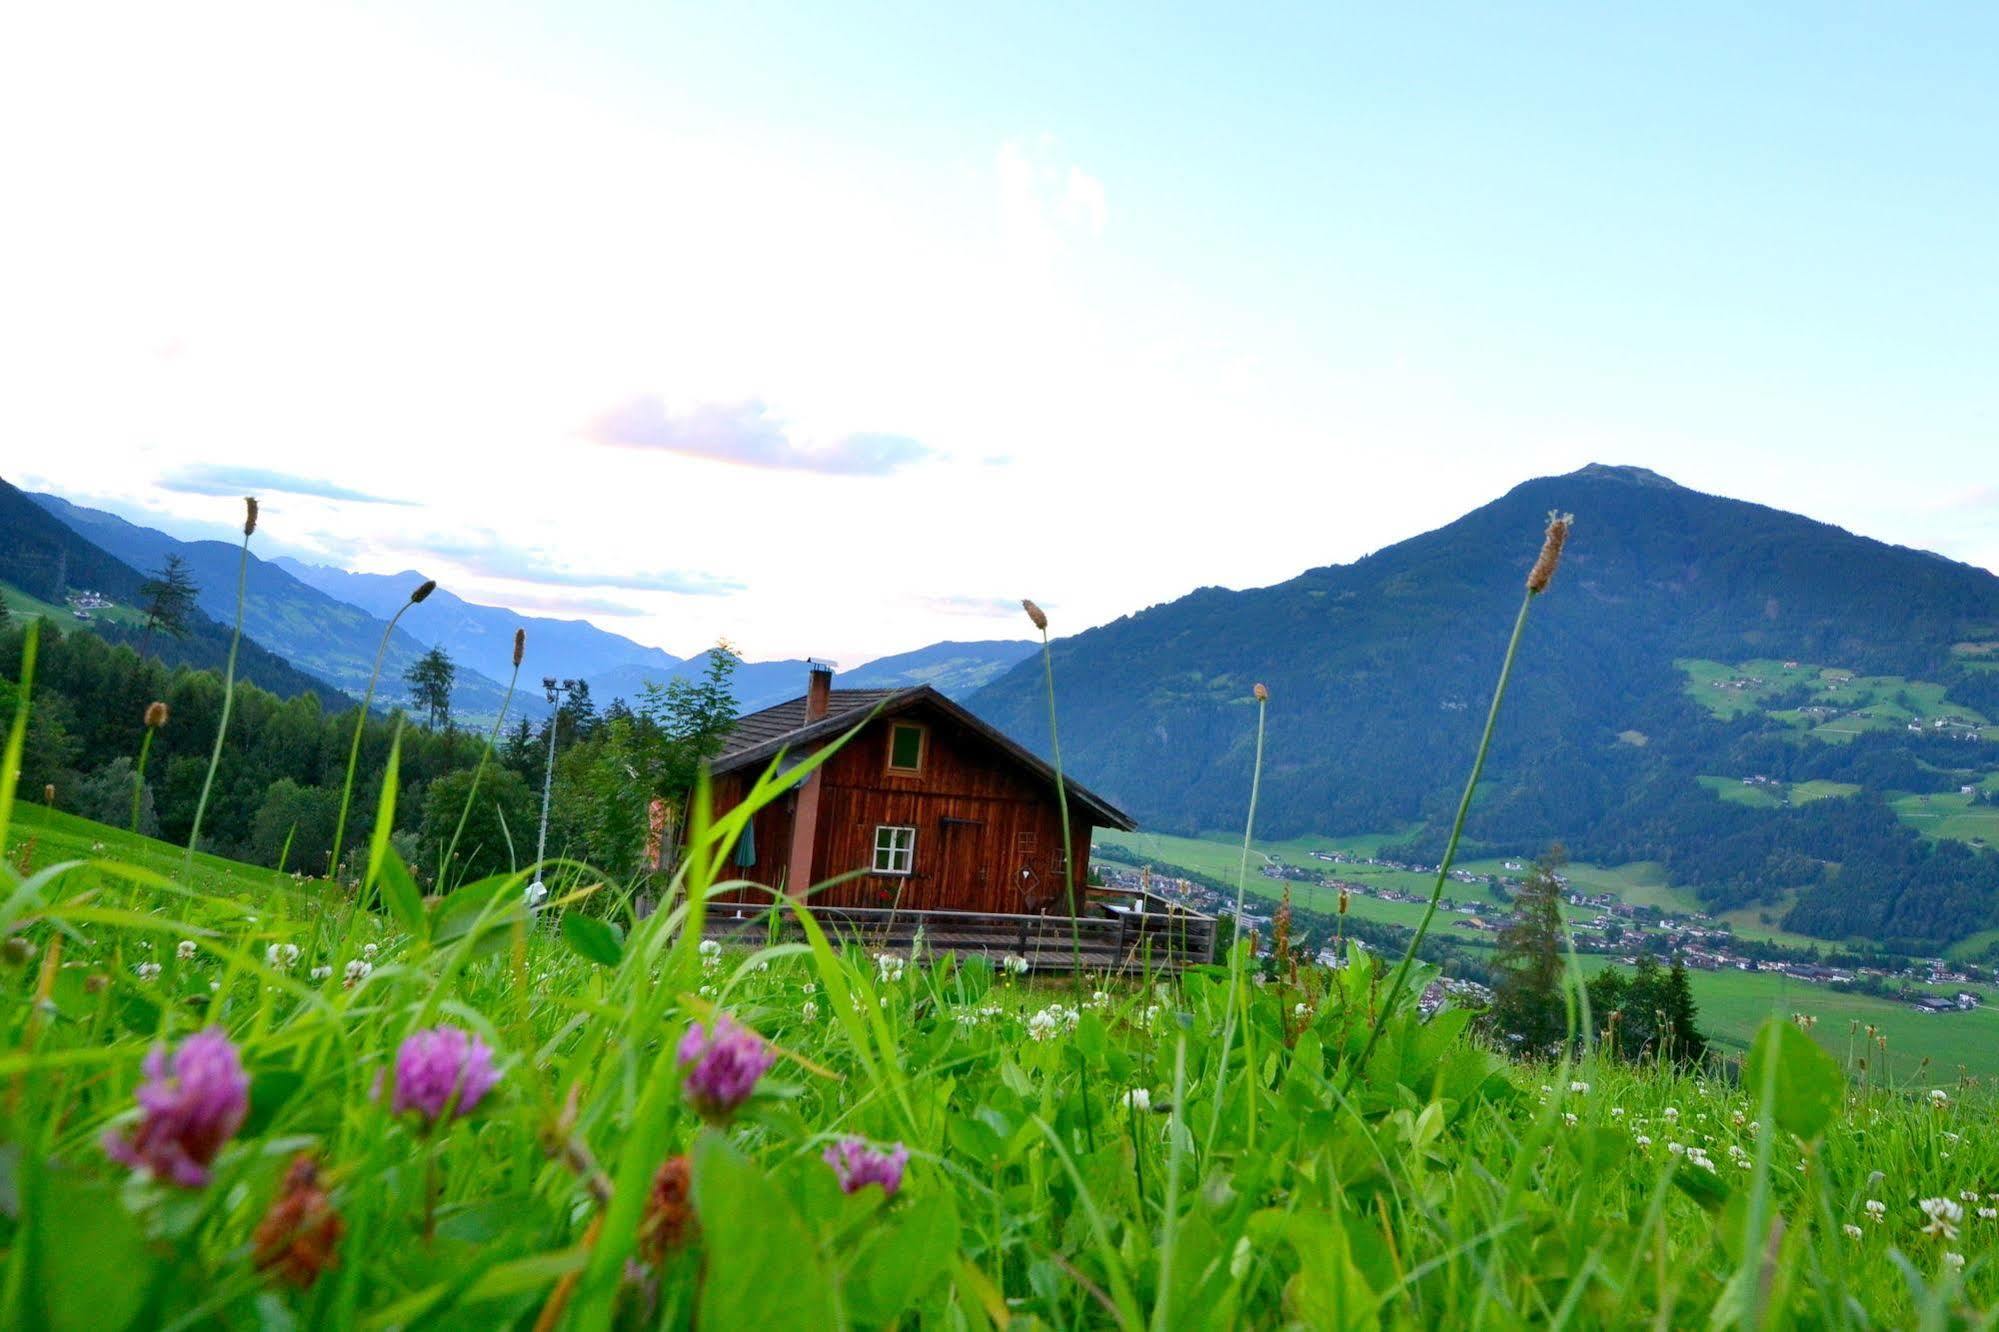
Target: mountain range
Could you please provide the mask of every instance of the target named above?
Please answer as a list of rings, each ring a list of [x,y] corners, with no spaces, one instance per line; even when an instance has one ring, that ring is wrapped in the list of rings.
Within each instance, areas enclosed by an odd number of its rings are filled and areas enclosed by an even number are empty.
[[[645,684],[698,675],[707,668],[707,653],[684,659],[580,620],[528,615],[466,600],[441,586],[400,620],[388,640],[377,698],[389,704],[402,698],[401,673],[428,649],[442,646],[458,666],[453,702],[458,720],[476,725],[495,716],[505,695],[515,629],[527,630],[527,654],[509,715],[543,717],[549,711],[538,683],[542,675],[585,679],[597,704],[637,699]],[[358,573],[283,556],[267,560],[252,553],[247,570],[243,626],[251,648],[296,667],[285,692],[329,686],[356,698],[364,691],[387,623],[427,575],[414,570],[389,575]],[[138,600],[137,585],[172,553],[185,560],[198,587],[197,604],[210,620],[233,623],[239,546],[222,541],[189,541],[53,495],[9,489],[24,517],[0,544],[24,580],[52,583],[60,574],[49,532],[76,555],[67,579],[69,587],[100,586],[128,606]],[[842,685],[885,688],[926,682],[949,694],[966,693],[994,679],[1036,647],[1030,640],[939,643],[876,660],[842,676]],[[802,659],[739,663],[733,683],[740,709],[751,712],[802,693],[808,664]],[[126,570],[123,575],[84,575],[106,562]],[[274,665],[260,661],[261,676],[281,678]]]
[[[1999,576],[1928,552],[1884,544],[1781,510],[1699,493],[1642,468],[1601,466],[1530,481],[1452,523],[1347,564],[1316,568],[1275,586],[1239,591],[1208,587],[1061,641],[1052,649],[1064,754],[1079,777],[1161,832],[1240,830],[1249,796],[1259,681],[1271,691],[1257,826],[1267,836],[1394,832],[1413,853],[1435,853],[1454,807],[1549,512],[1574,512],[1576,523],[1554,587],[1534,604],[1468,835],[1487,850],[1533,854],[1555,841],[1603,864],[1655,859],[1721,909],[1752,905],[1806,933],[1954,939],[1994,923],[1999,864],[1981,836],[1925,836],[1910,812],[1999,790],[1999,655]],[[969,698],[969,707],[1028,741],[1048,735],[1040,667],[1026,662]],[[1734,798],[1743,782],[1783,794],[1761,810]],[[1794,786],[1837,799],[1789,799]]]

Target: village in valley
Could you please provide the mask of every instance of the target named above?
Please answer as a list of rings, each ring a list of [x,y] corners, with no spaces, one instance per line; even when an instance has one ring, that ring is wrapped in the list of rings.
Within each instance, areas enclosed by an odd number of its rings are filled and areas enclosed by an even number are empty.
[[[1701,911],[1669,912],[1650,904],[1625,902],[1615,893],[1585,891],[1558,870],[1568,929],[1577,954],[1602,956],[1630,967],[1645,954],[1701,972],[1768,973],[1817,986],[1853,989],[1902,1002],[1923,1013],[1946,1014],[1977,1010],[1986,1000],[1982,991],[1970,987],[1994,981],[1991,970],[1941,957],[1827,961],[1818,954],[1743,938],[1729,924]],[[1363,873],[1436,875],[1437,866],[1335,850],[1306,851],[1312,865],[1292,864],[1274,853],[1259,852],[1255,872],[1264,883],[1254,891],[1255,908],[1245,904],[1238,926],[1258,933],[1265,949],[1274,922],[1273,883],[1342,894],[1355,919],[1370,917],[1369,902],[1418,908],[1428,899],[1398,886],[1364,880]],[[1482,898],[1441,896],[1437,909],[1466,946],[1492,948],[1506,925],[1510,911],[1508,885],[1531,868],[1521,860],[1506,860],[1500,874],[1451,869],[1449,882],[1483,891]],[[1100,860],[1092,866],[1110,888],[1151,894],[1225,920],[1235,918],[1234,899],[1224,887],[1171,872]],[[1475,981],[1446,976],[1434,985],[1427,1001],[1439,1005],[1447,993],[1475,1003],[1491,999],[1489,989]],[[1346,965],[1343,949],[1323,945],[1316,961],[1331,968]]]

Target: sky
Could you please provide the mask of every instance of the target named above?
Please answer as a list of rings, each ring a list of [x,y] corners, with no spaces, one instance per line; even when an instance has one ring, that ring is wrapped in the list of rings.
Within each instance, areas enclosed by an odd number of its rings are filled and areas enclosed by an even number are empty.
[[[1035,597],[1065,635],[1205,586],[1262,586],[1441,525],[1527,479],[1599,462],[1643,465],[1696,488],[1767,503],[1999,571],[1999,77],[1999,6],[1366,6],[457,4],[302,5],[14,6],[0,32],[0,476],[192,537],[235,531],[245,492],[263,501],[256,549],[375,573],[419,568],[469,599],[583,619],[685,656],[724,636],[752,659],[811,654],[850,665],[936,640],[1028,636],[1018,598]]]

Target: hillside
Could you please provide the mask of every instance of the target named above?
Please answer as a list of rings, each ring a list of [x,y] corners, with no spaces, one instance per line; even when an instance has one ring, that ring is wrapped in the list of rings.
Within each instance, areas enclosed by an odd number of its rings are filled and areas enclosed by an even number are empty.
[[[1060,642],[1054,648],[1065,756],[1081,777],[1163,832],[1239,827],[1249,786],[1255,681],[1273,691],[1259,823],[1270,835],[1349,834],[1419,825],[1416,846],[1434,846],[1471,754],[1537,536],[1549,509],[1574,511],[1578,522],[1558,584],[1536,607],[1470,835],[1489,849],[1529,853],[1557,838],[1599,863],[1657,859],[1721,909],[1755,904],[1815,933],[1884,932],[1916,938],[1955,938],[1984,926],[1999,895],[1999,858],[1964,841],[1922,836],[1904,825],[1890,801],[1914,793],[1957,793],[1999,769],[1999,732],[1984,727],[1912,731],[1883,715],[1838,737],[1772,713],[1721,715],[1708,701],[1713,673],[1767,660],[1882,682],[1891,704],[1897,689],[1965,720],[1999,718],[1999,676],[1981,646],[1999,639],[1999,577],[1926,552],[1882,544],[1791,513],[1694,492],[1643,469],[1598,466],[1528,482],[1459,520],[1351,563],[1312,570],[1277,586],[1241,591],[1209,588]],[[1023,738],[1046,735],[1039,671],[1026,662],[969,700],[984,715]],[[1698,780],[1758,776],[1853,786],[1838,797],[1756,810]],[[1775,713],[1815,706],[1813,689],[1791,689]]]
[[[60,611],[66,590],[90,589],[127,608],[137,603],[146,574],[55,519],[28,495],[0,479],[0,582],[16,590],[22,610]],[[301,670],[247,631],[238,658],[238,676],[284,698],[314,695],[331,711],[350,701],[322,678]],[[148,653],[166,663],[219,671],[226,662],[234,617],[233,600],[222,618],[209,614],[206,601],[193,618],[188,636],[182,640],[155,634],[147,644]],[[65,632],[86,628],[112,642],[137,645],[143,636],[135,615],[96,614],[89,623],[58,613],[51,620]],[[231,552],[228,579],[233,589],[236,556]]]
[[[387,618],[310,586],[277,562],[258,558],[253,549],[247,579],[244,619],[246,633],[299,668],[357,697],[365,691]],[[102,511],[76,505],[54,495],[38,494],[27,497],[76,533],[132,567],[145,572],[156,570],[169,552],[185,559],[199,587],[198,606],[217,619],[234,620],[238,547],[220,541],[184,541]],[[388,644],[378,696],[390,702],[401,700],[401,673],[427,650],[428,643],[415,635],[440,599],[443,589],[405,617]],[[504,694],[504,674],[498,681],[461,662],[453,698],[454,712],[468,722],[496,715]],[[515,698],[515,710],[544,714],[540,695],[531,691]],[[422,579],[414,578],[402,588],[399,601]],[[512,629],[506,635],[510,657]],[[533,643],[539,660],[541,644]]]

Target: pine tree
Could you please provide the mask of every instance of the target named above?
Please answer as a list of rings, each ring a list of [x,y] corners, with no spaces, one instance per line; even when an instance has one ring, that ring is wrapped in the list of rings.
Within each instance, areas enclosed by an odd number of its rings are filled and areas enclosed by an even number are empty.
[[[1662,1036],[1668,1044],[1670,1056],[1677,1062],[1684,1064],[1698,1063],[1706,1055],[1707,1041],[1696,1025],[1698,1013],[1687,971],[1677,954],[1662,986],[1660,1009],[1664,1015]]]
[[[1560,912],[1560,885],[1555,874],[1567,858],[1559,845],[1537,863],[1515,896],[1513,915],[1499,937],[1495,966],[1499,974],[1490,1020],[1501,1035],[1529,1051],[1543,1050],[1567,1036],[1567,1009],[1562,988],[1564,928]]]
[[[436,646],[429,650],[406,670],[403,678],[409,689],[412,706],[425,716],[426,728],[433,731],[450,726],[450,705],[456,670],[455,664],[442,646]]]
[[[188,635],[199,589],[186,563],[179,555],[170,553],[165,558],[160,570],[141,584],[139,591],[144,603],[146,619],[140,653],[144,656],[156,629],[179,641]]]

